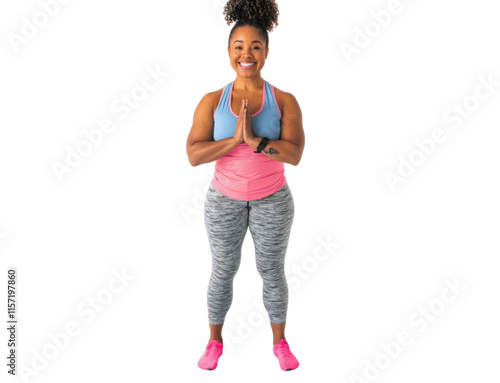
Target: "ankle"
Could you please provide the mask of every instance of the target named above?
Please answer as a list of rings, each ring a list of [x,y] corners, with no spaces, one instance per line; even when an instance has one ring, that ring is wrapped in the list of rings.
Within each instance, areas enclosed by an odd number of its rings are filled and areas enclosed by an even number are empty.
[[[218,336],[212,336],[209,338],[209,342],[215,340],[220,341],[218,342],[223,343],[223,341],[222,337]]]
[[[286,340],[284,336],[281,337],[277,338],[274,338],[273,341],[273,345],[279,343],[281,339],[285,339]]]

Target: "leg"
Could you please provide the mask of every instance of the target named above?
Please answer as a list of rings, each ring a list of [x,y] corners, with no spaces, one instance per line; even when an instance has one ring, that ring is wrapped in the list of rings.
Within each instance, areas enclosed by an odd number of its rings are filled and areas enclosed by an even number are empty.
[[[209,342],[213,340],[217,340],[222,343],[223,343],[222,334],[221,334],[223,326],[223,324],[210,324],[209,322],[210,333]]]
[[[271,326],[273,333],[273,344],[274,344],[278,343],[281,339],[285,339],[286,341],[285,332],[285,328],[286,322],[280,323],[279,324],[271,322]]]
[[[221,332],[225,317],[232,303],[233,293],[233,281],[240,264],[242,244],[247,230],[248,212],[245,201],[239,201],[228,197],[217,191],[211,185],[207,193],[204,207],[205,223],[212,256],[212,270],[207,291],[208,314],[210,331],[210,340],[217,340],[222,342]]]
[[[275,193],[259,200],[250,201],[249,225],[255,247],[257,268],[263,280],[263,301],[270,318],[274,344],[285,338],[284,332],[288,303],[288,287],[284,270],[285,257],[294,215],[294,201],[289,187],[287,183]]]

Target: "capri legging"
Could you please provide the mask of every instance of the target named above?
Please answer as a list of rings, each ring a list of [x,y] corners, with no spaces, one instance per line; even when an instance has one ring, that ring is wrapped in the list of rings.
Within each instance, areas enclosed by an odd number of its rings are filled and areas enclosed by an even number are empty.
[[[216,190],[210,185],[206,195],[204,210],[205,223],[212,256],[212,269],[208,287],[207,299],[208,303],[208,316],[210,324],[222,324],[232,303],[233,293],[233,280],[240,264],[242,244],[249,226],[254,243],[257,269],[263,280],[263,302],[272,323],[285,323],[288,304],[288,287],[284,270],[285,256],[294,215],[294,200],[290,189],[287,183],[276,192],[266,197],[250,201],[236,200],[225,195]]]

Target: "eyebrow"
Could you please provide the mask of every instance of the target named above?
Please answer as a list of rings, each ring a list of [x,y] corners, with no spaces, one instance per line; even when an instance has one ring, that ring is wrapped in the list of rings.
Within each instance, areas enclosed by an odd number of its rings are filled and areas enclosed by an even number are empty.
[[[255,40],[250,43],[260,43],[262,46],[262,44],[259,40]],[[243,44],[243,41],[241,40],[236,40],[233,44],[238,42],[242,42]]]

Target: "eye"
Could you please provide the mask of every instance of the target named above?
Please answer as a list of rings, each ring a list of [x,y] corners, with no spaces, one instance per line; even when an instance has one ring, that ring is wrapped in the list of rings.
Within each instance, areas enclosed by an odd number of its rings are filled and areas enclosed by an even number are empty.
[[[261,49],[260,48],[259,46],[257,46],[253,48],[257,49]],[[240,48],[242,47],[238,46],[236,47],[234,48],[236,49]]]

